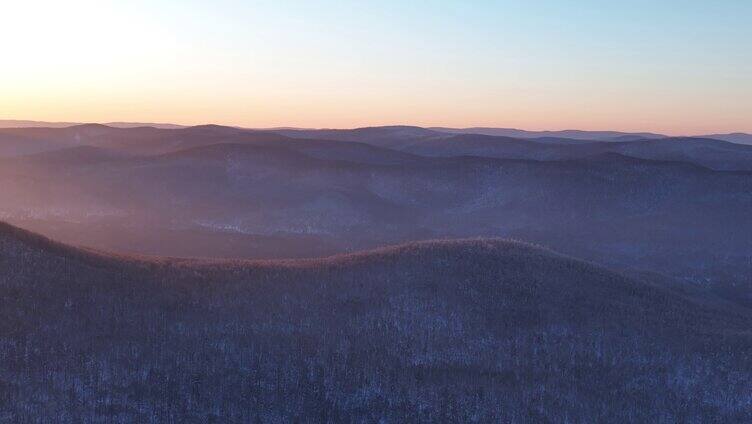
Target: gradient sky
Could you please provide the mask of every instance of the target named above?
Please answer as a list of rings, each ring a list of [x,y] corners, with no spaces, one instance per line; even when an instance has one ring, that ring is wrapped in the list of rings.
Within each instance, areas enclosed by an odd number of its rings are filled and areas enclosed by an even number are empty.
[[[515,127],[529,129],[588,129],[643,130],[677,134],[752,131],[752,0],[514,1],[318,1],[72,0],[0,1],[0,118],[87,122],[128,121],[235,124],[250,127],[351,127],[388,124]]]

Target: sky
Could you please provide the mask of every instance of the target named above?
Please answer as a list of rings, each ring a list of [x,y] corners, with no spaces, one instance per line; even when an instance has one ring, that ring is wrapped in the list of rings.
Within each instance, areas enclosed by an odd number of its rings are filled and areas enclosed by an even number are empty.
[[[345,128],[395,124],[462,127],[487,126],[544,130],[570,129],[652,131],[678,135],[752,131],[752,0],[597,1],[593,0],[358,1],[108,0],[0,0],[0,119],[88,122],[128,121],[191,124],[214,123],[259,128],[284,126]]]

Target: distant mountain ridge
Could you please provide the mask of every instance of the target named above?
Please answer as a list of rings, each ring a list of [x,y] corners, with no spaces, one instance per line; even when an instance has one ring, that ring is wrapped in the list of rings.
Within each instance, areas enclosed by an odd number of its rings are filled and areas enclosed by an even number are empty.
[[[598,131],[580,130],[546,130],[536,131],[508,128],[484,127],[453,128],[447,127],[424,127],[404,125],[363,127],[351,129],[281,127],[263,128],[246,128],[250,130],[279,133],[295,138],[323,138],[344,141],[362,141],[367,138],[373,141],[390,137],[401,139],[417,139],[433,137],[439,137],[443,134],[471,134],[530,139],[555,138],[586,141],[630,141],[644,139],[655,139],[671,137],[663,134],[647,132]],[[75,122],[53,122],[22,120],[0,120],[0,128],[62,128],[83,125]],[[738,132],[725,134],[690,135],[686,137],[709,138],[741,144],[752,144],[752,134]],[[165,129],[187,128],[191,126],[166,123],[112,122],[108,122],[101,125],[119,128],[151,127]],[[242,129],[242,127],[232,127]]]
[[[713,134],[700,137],[721,140],[734,143],[741,144],[745,144],[752,145],[752,134],[740,133],[733,133],[729,134]]]
[[[646,140],[653,140],[679,137],[647,132],[591,131],[581,130],[533,131],[515,129],[484,127],[462,128],[434,127],[423,127],[400,125],[390,126],[367,127],[350,129],[318,129],[272,128],[263,130],[273,132],[296,138],[324,138],[345,141],[355,141],[377,143],[382,146],[392,148],[404,147],[406,142],[443,138],[454,135],[480,135],[521,139],[552,140],[587,141],[620,142]],[[752,134],[738,133],[730,134],[692,135],[683,137],[714,139],[740,144],[752,144]]]
[[[752,134],[740,133],[675,136],[646,132],[593,131],[580,130],[534,131],[506,128],[483,127],[461,128],[429,127],[428,129],[440,132],[456,134],[471,134],[532,139],[549,137],[593,141],[634,141],[646,139],[653,139],[687,137],[713,139],[740,144],[752,144]]]
[[[474,134],[494,136],[501,136],[519,138],[529,138],[556,137],[580,140],[607,141],[629,138],[650,139],[667,137],[666,135],[646,132],[595,131],[575,130],[543,131],[532,131],[508,128],[480,127],[460,128],[432,127],[428,129],[440,132],[459,134]]]
[[[76,122],[52,122],[25,120],[0,120],[0,128],[63,128],[81,125],[84,123]],[[151,127],[169,129],[184,128],[184,125],[180,125],[168,123],[150,123],[128,122],[107,122],[101,124],[107,126],[119,128]]]

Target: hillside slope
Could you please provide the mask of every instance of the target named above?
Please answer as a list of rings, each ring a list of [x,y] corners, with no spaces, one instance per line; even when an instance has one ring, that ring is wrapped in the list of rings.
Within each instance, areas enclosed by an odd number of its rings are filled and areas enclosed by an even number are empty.
[[[620,421],[683,422],[748,420],[752,377],[750,317],[747,309],[726,307],[642,280],[633,280],[599,267],[527,245],[494,239],[416,243],[322,260],[249,262],[158,260],[118,257],[75,249],[3,224],[0,228],[0,417],[6,421],[225,422],[321,421],[326,422],[443,422]]]

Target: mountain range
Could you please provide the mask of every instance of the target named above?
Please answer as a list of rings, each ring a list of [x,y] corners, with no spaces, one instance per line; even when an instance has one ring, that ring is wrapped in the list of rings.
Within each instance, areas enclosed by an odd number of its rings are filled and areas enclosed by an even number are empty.
[[[510,137],[515,138],[560,138],[574,140],[601,141],[630,141],[644,139],[654,139],[670,137],[662,134],[646,132],[596,131],[575,130],[543,131],[533,131],[509,128],[477,127],[464,128],[432,127],[425,128],[406,126],[384,126],[343,130],[303,129],[292,127],[285,127],[258,129],[262,131],[284,133],[294,136],[298,134],[308,134],[312,138],[319,138],[312,135],[329,134],[328,139],[339,139],[337,134],[350,131],[365,133],[382,129],[402,130],[406,133],[461,134],[469,134]],[[0,128],[22,128],[35,127],[60,128],[81,125],[83,123],[63,122],[52,122],[21,120],[0,120]],[[752,144],[752,134],[738,132],[736,133],[694,135],[690,137],[714,139],[741,144]],[[149,127],[171,129],[185,128],[189,126],[165,123],[108,122],[102,124],[107,126],[121,128]]]
[[[556,139],[521,139],[475,135],[445,135],[395,128],[326,134],[339,140],[289,137],[287,130],[277,133],[216,126],[164,129],[144,127],[126,129],[95,125],[60,128],[0,129],[0,186],[0,218],[69,243],[122,252],[166,256],[261,259],[318,257],[404,242],[440,238],[507,237],[539,244],[617,269],[659,272],[676,280],[708,283],[744,304],[752,298],[744,289],[752,276],[752,222],[748,219],[752,204],[752,147],[709,139],[675,138],[621,142],[597,142]]]

